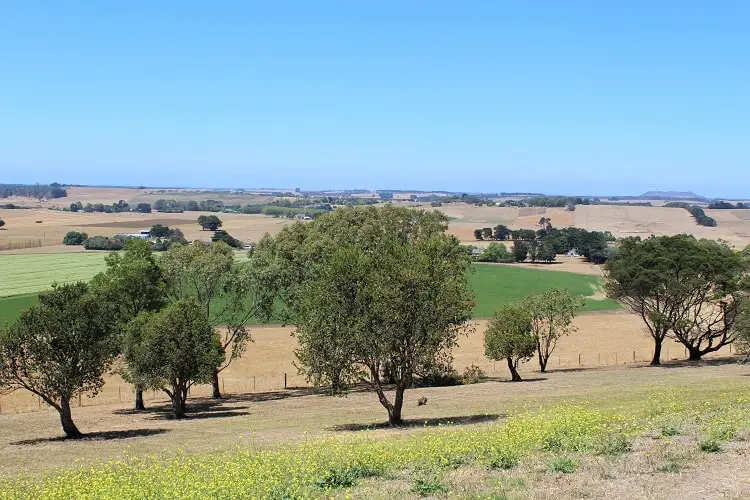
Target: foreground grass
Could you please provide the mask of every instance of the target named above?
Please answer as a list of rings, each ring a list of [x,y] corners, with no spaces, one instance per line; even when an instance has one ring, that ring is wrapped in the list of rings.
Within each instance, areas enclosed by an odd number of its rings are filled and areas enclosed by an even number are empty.
[[[463,494],[467,487],[444,479],[455,471],[474,471],[477,478],[520,467],[529,459],[544,463],[546,474],[576,474],[582,462],[593,456],[617,456],[629,453],[635,439],[665,439],[664,434],[690,436],[696,441],[688,445],[707,453],[720,452],[723,445],[750,429],[750,390],[741,389],[714,395],[708,389],[684,390],[655,390],[626,401],[614,396],[600,401],[558,404],[551,407],[521,410],[500,423],[480,428],[462,429],[448,428],[425,430],[412,436],[383,438],[382,434],[362,432],[349,439],[330,439],[260,451],[241,445],[233,452],[188,456],[134,458],[70,470],[62,470],[39,478],[19,479],[0,482],[0,498],[245,498],[305,498],[335,495],[362,497],[404,495],[421,496]],[[679,471],[686,466],[678,455],[665,454],[655,466],[659,472]],[[494,481],[471,485],[472,491],[484,495],[499,495]]]

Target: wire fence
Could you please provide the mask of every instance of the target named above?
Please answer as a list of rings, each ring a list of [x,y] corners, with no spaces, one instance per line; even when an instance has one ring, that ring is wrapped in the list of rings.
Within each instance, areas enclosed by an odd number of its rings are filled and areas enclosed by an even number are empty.
[[[220,388],[223,396],[271,393],[272,392],[312,387],[304,377],[293,371],[278,371],[254,374],[233,372],[231,368],[220,376]],[[547,371],[578,369],[594,369],[600,367],[644,364],[651,361],[652,351],[627,351],[564,353],[552,354],[547,367]],[[93,397],[82,395],[70,403],[74,407],[85,407],[105,405],[132,406],[135,400],[135,389],[117,375],[108,377],[102,389]],[[37,396],[25,390],[19,390],[12,393],[0,396],[0,414],[11,414],[38,411],[48,408],[45,402]],[[480,367],[488,377],[508,377],[507,364],[503,361],[493,361],[483,358],[458,358],[453,365],[460,375],[467,366],[474,365]],[[665,347],[662,352],[662,362],[687,360],[687,350],[680,347]],[[145,404],[166,403],[169,399],[162,391],[144,391],[144,400]],[[200,385],[190,388],[190,397],[210,397],[212,393],[211,385]],[[538,370],[537,360],[533,359],[520,367],[520,371],[528,376]],[[723,353],[712,353],[704,358],[713,359],[730,356],[733,352],[731,344]]]

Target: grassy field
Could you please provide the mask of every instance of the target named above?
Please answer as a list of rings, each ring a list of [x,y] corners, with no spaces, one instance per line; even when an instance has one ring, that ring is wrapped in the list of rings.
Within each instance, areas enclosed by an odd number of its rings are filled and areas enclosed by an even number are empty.
[[[241,439],[249,430],[238,426],[230,430],[238,435],[234,449],[209,453],[162,452],[157,456],[133,456],[18,478],[0,481],[0,498],[322,498],[418,498],[423,497],[506,498],[714,498],[707,493],[721,491],[721,498],[745,498],[750,492],[747,437],[750,430],[750,392],[747,387],[729,384],[718,372],[707,369],[717,386],[681,385],[673,380],[658,386],[640,385],[637,392],[623,379],[621,391],[594,392],[582,390],[589,398],[553,399],[538,404],[526,396],[526,406],[515,403],[503,414],[474,415],[474,425],[462,426],[462,417],[425,419],[423,424],[399,430],[354,426],[356,431],[329,430],[327,436],[301,440],[258,449],[254,439]],[[486,383],[471,387],[435,389],[433,393],[463,391],[462,396],[474,404],[467,391],[481,391],[496,384]],[[342,398],[319,398],[307,401],[309,406],[338,406]],[[44,446],[103,448],[94,442],[50,443]],[[188,433],[187,424],[170,429],[175,433]],[[353,418],[339,409],[339,421]],[[561,377],[580,378],[587,374],[568,374]],[[158,437],[140,439],[143,444]]]
[[[87,281],[105,268],[105,260],[106,252],[79,253],[22,254],[0,255],[0,268],[2,277],[0,283],[0,297],[33,293],[48,289],[53,282],[63,283],[81,280]]]
[[[476,293],[476,306],[474,312],[475,318],[487,318],[501,305],[522,298],[527,294],[555,287],[567,289],[572,293],[588,297],[585,310],[592,311],[618,309],[617,303],[610,300],[595,300],[591,297],[599,297],[600,278],[594,276],[564,272],[485,264],[476,264],[471,279],[471,284]],[[25,307],[35,302],[35,296],[27,294],[49,288],[54,281],[63,282],[89,279],[104,268],[104,253],[72,253],[68,254],[34,254],[0,255],[0,266],[4,271],[3,280],[0,284],[0,324],[13,321]]]
[[[486,318],[492,315],[493,311],[503,304],[521,299],[528,294],[552,288],[561,288],[569,290],[573,294],[591,298],[601,296],[600,286],[601,282],[599,277],[567,272],[551,271],[510,266],[487,264],[477,264],[473,267],[475,271],[471,278],[472,286],[476,294],[476,306],[474,312],[475,318]],[[587,299],[585,310],[592,311],[618,309],[618,304],[614,301],[601,298],[602,300]]]

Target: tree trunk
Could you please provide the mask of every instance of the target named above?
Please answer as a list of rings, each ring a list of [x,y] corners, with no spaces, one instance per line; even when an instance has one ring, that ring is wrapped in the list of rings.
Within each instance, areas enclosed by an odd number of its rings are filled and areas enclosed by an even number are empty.
[[[182,388],[174,385],[171,395],[172,411],[174,419],[180,419],[184,417],[185,413],[184,403],[182,398],[183,394]]]
[[[145,411],[145,406],[143,398],[143,391],[140,387],[136,387],[135,400],[135,410],[138,411]]]
[[[214,370],[213,378],[212,383],[212,398],[217,399],[221,399],[222,397],[219,384],[219,374],[218,370]]]
[[[402,383],[399,383],[396,388],[396,393],[394,402],[388,412],[389,414],[389,425],[393,426],[397,426],[403,424],[402,417],[402,410],[404,397],[405,387],[402,387]]]
[[[691,361],[700,361],[704,353],[699,349],[691,346],[687,346],[688,351],[689,355],[688,360]]]
[[[537,346],[538,360],[540,368],[540,370],[543,374],[546,370],[546,368],[548,361],[548,356],[542,354],[542,350],[541,346],[539,342],[537,342]]]
[[[510,370],[511,374],[511,379],[513,382],[522,381],[522,379],[517,370],[512,358],[508,357],[507,360],[508,366]]]
[[[654,351],[652,360],[650,364],[652,366],[660,366],[661,364],[660,358],[661,354],[662,346],[662,341],[654,339]]]
[[[69,398],[62,398],[59,412],[62,427],[67,439],[68,438],[75,439],[82,437],[82,433],[77,428],[72,419],[72,417]]]

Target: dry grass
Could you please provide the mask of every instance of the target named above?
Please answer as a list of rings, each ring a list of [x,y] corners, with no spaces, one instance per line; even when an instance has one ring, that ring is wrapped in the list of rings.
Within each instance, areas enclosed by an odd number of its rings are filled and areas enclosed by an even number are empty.
[[[147,229],[156,224],[162,224],[181,229],[188,240],[209,240],[212,233],[201,230],[196,221],[201,212],[187,212],[179,214],[99,213],[75,213],[42,209],[30,209],[28,210],[0,210],[0,216],[6,223],[5,230],[0,231],[0,244],[12,241],[24,241],[34,239],[42,240],[43,247],[50,251],[61,251],[62,238],[69,231],[81,231],[91,235],[113,236],[118,233],[136,232],[142,229]],[[224,223],[223,228],[235,237],[248,242],[257,241],[266,233],[276,234],[286,224],[290,223],[289,219],[276,218],[259,215],[231,214],[218,214]]]

